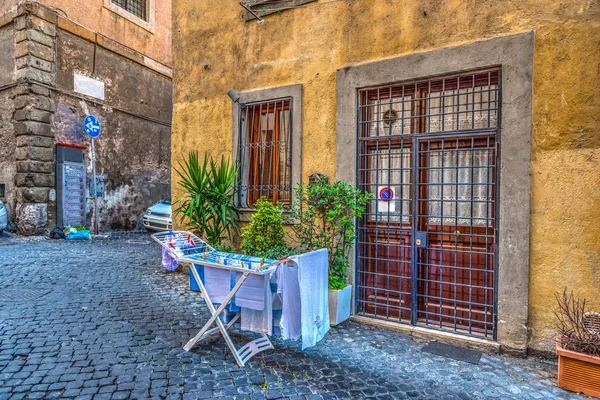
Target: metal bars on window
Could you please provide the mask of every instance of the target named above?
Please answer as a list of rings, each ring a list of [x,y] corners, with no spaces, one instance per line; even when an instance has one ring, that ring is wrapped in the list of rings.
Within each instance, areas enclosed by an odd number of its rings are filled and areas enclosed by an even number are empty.
[[[124,9],[130,13],[141,19],[145,21],[147,20],[147,0],[112,0],[112,3]]]
[[[291,176],[291,153],[292,101],[291,97],[264,102],[248,104],[242,109],[241,114],[238,155],[240,174],[237,201],[240,208],[253,208],[256,201],[263,196],[268,200],[274,203],[283,203],[285,207],[290,205],[292,195]]]
[[[374,197],[358,224],[357,261],[357,312],[361,314],[487,338],[496,338],[496,290],[497,194],[500,87],[498,69],[472,73],[368,89],[359,90],[358,135],[358,184],[361,189],[373,193]],[[391,188],[396,195],[392,200],[377,197],[382,188]]]

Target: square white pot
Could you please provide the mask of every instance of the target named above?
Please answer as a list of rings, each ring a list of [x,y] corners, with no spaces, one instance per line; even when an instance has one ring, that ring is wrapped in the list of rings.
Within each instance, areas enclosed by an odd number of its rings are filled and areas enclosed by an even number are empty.
[[[329,290],[328,296],[329,302],[329,306],[330,326],[335,326],[345,321],[349,318],[350,314],[352,287],[353,286],[349,285],[341,290]]]

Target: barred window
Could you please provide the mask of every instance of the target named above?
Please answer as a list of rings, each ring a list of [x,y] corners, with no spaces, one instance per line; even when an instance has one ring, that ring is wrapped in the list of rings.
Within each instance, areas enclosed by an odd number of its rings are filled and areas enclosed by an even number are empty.
[[[256,201],[262,196],[274,203],[282,203],[286,206],[290,205],[292,188],[291,165],[291,144],[292,126],[291,119],[292,97],[247,104],[240,114],[240,127],[238,145],[238,160],[240,168],[240,184],[238,194],[238,205],[242,208],[253,208]]]
[[[147,22],[147,0],[112,0],[112,3],[120,7],[139,18]]]

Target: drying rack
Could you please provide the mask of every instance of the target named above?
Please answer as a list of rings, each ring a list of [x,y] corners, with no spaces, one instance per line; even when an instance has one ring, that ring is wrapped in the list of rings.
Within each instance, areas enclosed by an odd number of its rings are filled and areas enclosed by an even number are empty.
[[[250,275],[267,275],[273,273],[281,261],[271,260],[244,255],[216,251],[213,247],[189,231],[166,231],[153,234],[151,237],[171,254],[171,256],[181,263],[190,264],[190,269],[199,287],[201,295],[205,301],[211,313],[211,317],[197,334],[184,346],[184,350],[190,351],[196,343],[210,336],[220,332],[239,366],[243,367],[250,358],[260,352],[274,348],[267,335],[263,334],[258,338],[237,349],[229,336],[228,331],[240,317],[239,311],[229,323],[225,324],[221,318],[221,314],[225,309]],[[222,302],[216,306],[211,300],[201,279],[194,265],[223,269],[237,272],[241,275]],[[214,323],[216,327],[209,329]]]

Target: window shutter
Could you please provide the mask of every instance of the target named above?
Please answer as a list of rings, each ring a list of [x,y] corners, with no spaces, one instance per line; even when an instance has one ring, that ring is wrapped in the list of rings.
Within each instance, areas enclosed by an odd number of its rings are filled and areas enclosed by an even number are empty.
[[[318,0],[248,0],[243,3],[256,14],[261,17],[281,12],[299,6],[316,1]],[[251,13],[247,11],[246,14],[246,19],[248,22],[257,18]]]

